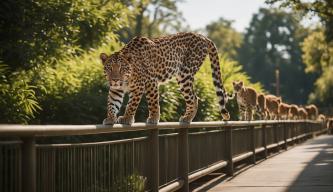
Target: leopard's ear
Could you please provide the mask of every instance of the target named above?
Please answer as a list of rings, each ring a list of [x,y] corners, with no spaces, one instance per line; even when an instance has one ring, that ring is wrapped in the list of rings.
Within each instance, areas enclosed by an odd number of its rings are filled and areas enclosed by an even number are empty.
[[[241,81],[239,82],[240,86],[243,86],[244,85],[243,81]]]
[[[100,60],[101,58],[103,65],[104,63],[107,59],[108,57],[105,53],[101,53],[100,56]]]

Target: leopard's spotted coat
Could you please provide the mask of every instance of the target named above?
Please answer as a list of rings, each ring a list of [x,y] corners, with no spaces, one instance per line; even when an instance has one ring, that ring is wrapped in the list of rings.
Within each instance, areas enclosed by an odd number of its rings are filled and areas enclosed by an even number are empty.
[[[141,37],[137,37],[131,40],[123,49],[109,56],[103,53],[100,56],[104,66],[104,70],[109,82],[110,86],[108,101],[108,110],[107,117],[104,121],[104,124],[113,124],[117,122],[123,124],[130,124],[134,122],[134,116],[142,95],[145,93],[148,102],[149,116],[146,123],[158,123],[160,116],[159,98],[158,87],[160,82],[163,82],[175,76],[180,87],[181,92],[184,97],[186,104],[186,113],[180,118],[180,122],[191,122],[196,114],[198,106],[198,99],[193,90],[193,82],[195,73],[198,71],[206,56],[209,55],[211,62],[213,81],[219,101],[220,109],[223,119],[227,120],[231,117],[225,107],[228,97],[221,79],[219,60],[217,50],[213,42],[202,35],[193,33],[180,33],[178,34],[152,39]],[[116,117],[123,100],[123,95],[126,90],[129,94],[129,101],[124,116]]]

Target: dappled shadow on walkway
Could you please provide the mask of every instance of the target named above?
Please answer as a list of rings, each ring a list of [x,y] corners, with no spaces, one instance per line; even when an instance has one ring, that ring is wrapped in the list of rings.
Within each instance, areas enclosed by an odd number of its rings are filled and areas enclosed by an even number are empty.
[[[303,149],[303,153],[317,153],[315,157],[309,162],[308,162],[306,166],[291,185],[290,185],[286,191],[295,192],[304,192],[308,191],[309,192],[328,191],[333,192],[333,136],[322,136],[317,139],[309,141]]]
[[[215,192],[219,191],[228,192],[288,192],[318,192],[333,191],[333,135],[322,135],[290,149],[277,155],[248,168],[241,172],[233,178],[218,177],[212,182],[206,183],[205,187],[198,187],[196,191],[211,191]]]

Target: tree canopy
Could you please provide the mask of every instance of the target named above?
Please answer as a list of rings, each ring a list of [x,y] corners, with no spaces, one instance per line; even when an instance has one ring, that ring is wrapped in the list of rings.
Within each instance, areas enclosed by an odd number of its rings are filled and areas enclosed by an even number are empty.
[[[280,71],[280,89],[281,96],[290,102],[294,102],[300,104],[305,103],[308,95],[312,89],[313,77],[305,74],[304,69],[305,68],[302,62],[302,54],[300,44],[306,35],[306,29],[305,31],[294,18],[292,14],[275,9],[267,9],[261,8],[257,14],[254,14],[249,27],[246,31],[243,44],[239,51],[239,62],[244,65],[244,68],[252,78],[255,81],[263,83],[265,89],[275,94],[275,71],[278,67]]]
[[[220,20],[214,21],[206,26],[207,36],[214,42],[218,49],[220,53],[225,54],[234,59],[237,57],[237,53],[239,48],[240,48],[242,41],[242,35],[241,33],[236,31],[232,26],[232,21],[227,20],[223,18],[218,19]]]
[[[128,8],[118,0],[111,0],[102,2],[99,0],[84,1],[70,0],[65,1],[51,0],[46,1],[42,0],[31,1],[5,0],[0,2],[0,13],[1,17],[0,28],[0,58],[5,63],[13,70],[20,68],[23,69],[29,69],[39,64],[47,62],[54,62],[55,59],[67,54],[76,54],[82,49],[94,48],[104,42],[106,37],[113,34],[112,32],[118,30],[126,24],[128,16],[130,12]]]
[[[266,3],[271,4],[279,4],[279,6],[283,8],[287,7],[299,12],[303,15],[306,16],[311,16],[315,15],[319,17],[325,29],[325,33],[326,41],[329,42],[333,41],[333,1],[331,0],[315,0],[311,1],[305,0],[266,0]]]
[[[325,36],[323,30],[319,28],[315,30],[305,39],[302,47],[303,53],[303,60],[306,66],[305,72],[314,74],[318,77],[315,83],[315,87],[309,98],[309,102],[314,102],[318,104],[326,107],[333,106],[333,75],[332,77],[333,71],[333,46],[330,46],[325,40]]]
[[[134,13],[131,20],[130,19],[129,25],[124,27],[120,30],[118,32],[121,41],[127,42],[136,36],[144,36],[151,37],[156,36],[167,33],[180,31],[183,19],[182,14],[178,9],[178,3],[180,3],[184,0],[136,0],[134,1],[130,0],[125,2],[129,7],[133,7]]]
[[[309,102],[315,102],[320,105],[324,105],[327,107],[333,105],[332,77],[333,65],[333,1],[329,0],[315,0],[311,1],[301,0],[266,0],[267,3],[272,4],[278,4],[282,8],[290,8],[294,11],[301,13],[302,17],[317,16],[320,20],[320,26],[313,30],[309,35],[304,41],[302,48],[303,54],[302,58],[306,66],[306,72],[311,74],[315,74],[317,78],[316,80],[314,89],[311,94],[309,98]]]

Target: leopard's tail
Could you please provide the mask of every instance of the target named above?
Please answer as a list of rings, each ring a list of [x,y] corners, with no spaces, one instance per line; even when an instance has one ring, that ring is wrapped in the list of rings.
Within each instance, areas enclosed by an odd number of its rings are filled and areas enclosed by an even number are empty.
[[[212,73],[213,83],[215,87],[217,96],[219,101],[220,110],[223,118],[225,120],[229,120],[230,118],[229,112],[227,110],[225,106],[227,102],[229,97],[223,85],[222,79],[221,76],[219,59],[217,49],[215,45],[211,40],[207,39],[208,45],[208,52],[211,63]]]

